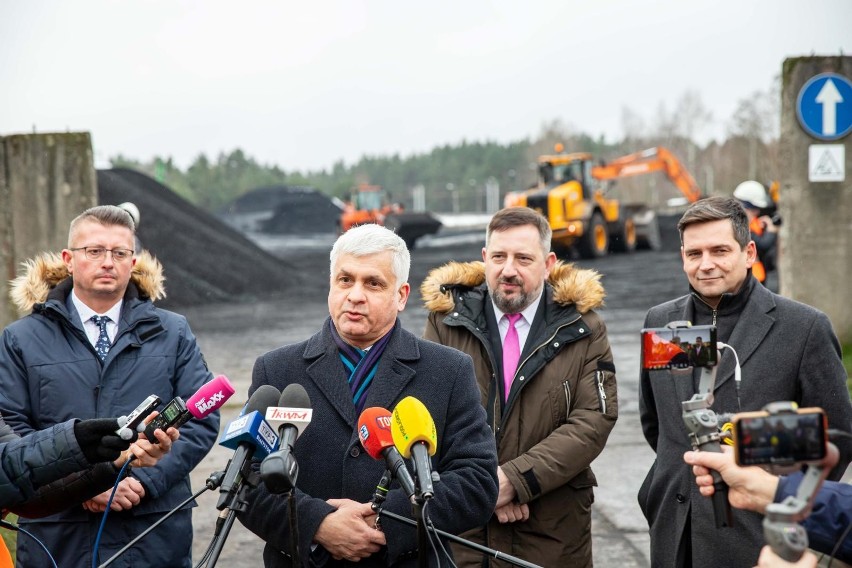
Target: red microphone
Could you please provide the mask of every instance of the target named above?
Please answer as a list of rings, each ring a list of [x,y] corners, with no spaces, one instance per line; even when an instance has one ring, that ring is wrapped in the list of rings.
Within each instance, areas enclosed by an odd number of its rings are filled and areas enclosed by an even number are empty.
[[[415,491],[415,485],[412,477],[408,470],[402,457],[394,444],[391,428],[391,413],[387,409],[379,407],[371,407],[364,410],[360,416],[358,424],[358,433],[361,444],[369,455],[379,461],[384,460],[388,469],[399,482],[402,488],[413,503]]]
[[[149,441],[156,443],[154,432],[157,428],[165,430],[170,427],[178,428],[192,418],[202,419],[220,408],[234,394],[235,390],[225,375],[220,375],[200,387],[185,403],[180,397],[176,397],[166,405],[152,421],[144,427],[144,433]]]

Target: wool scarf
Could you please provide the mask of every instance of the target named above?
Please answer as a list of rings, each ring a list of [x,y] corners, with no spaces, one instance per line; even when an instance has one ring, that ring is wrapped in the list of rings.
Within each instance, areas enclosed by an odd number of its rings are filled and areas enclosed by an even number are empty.
[[[338,348],[340,358],[348,377],[348,381],[352,395],[354,404],[359,415],[362,411],[366,401],[368,389],[376,373],[378,363],[391,337],[399,324],[399,319],[397,319],[390,331],[383,336],[368,349],[364,351],[349,344],[341,338],[331,320],[329,322],[331,333]]]

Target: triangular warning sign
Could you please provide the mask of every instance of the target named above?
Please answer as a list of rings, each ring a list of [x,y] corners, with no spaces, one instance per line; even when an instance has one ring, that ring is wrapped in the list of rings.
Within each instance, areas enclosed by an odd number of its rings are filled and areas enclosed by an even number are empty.
[[[845,180],[845,149],[844,145],[838,144],[809,145],[808,176],[810,182],[841,182]]]
[[[824,150],[818,158],[813,170],[813,174],[820,176],[828,176],[833,177],[841,174],[842,170],[831,151]]]

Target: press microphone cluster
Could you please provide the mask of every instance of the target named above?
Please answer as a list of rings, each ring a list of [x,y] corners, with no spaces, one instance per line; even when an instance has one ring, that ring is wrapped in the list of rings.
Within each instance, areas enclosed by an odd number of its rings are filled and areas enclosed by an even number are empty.
[[[153,433],[158,428],[164,430],[170,427],[178,428],[192,418],[203,419],[221,407],[232,396],[235,391],[226,376],[219,375],[199,388],[189,399],[186,404],[181,397],[176,397],[148,424],[144,424],[144,419],[159,406],[161,399],[156,395],[152,394],[141,403],[129,414],[119,418],[119,427],[115,433],[125,440],[135,439],[136,432],[145,433],[147,439],[153,443],[158,443]]]
[[[277,429],[279,440],[279,449],[265,458],[261,464],[260,471],[261,478],[267,488],[271,493],[280,494],[291,490],[295,487],[298,475],[298,464],[293,453],[294,446],[297,439],[310,423],[312,418],[312,411],[310,399],[304,387],[295,383],[287,386],[281,394],[277,406],[266,408],[266,420],[272,427]]]
[[[234,394],[235,390],[226,376],[220,375],[205,384],[184,403],[181,397],[176,397],[165,406],[159,413],[144,429],[144,433],[149,441],[156,443],[154,431],[159,428],[164,431],[170,427],[178,428],[184,424],[192,418],[201,419],[205,418],[220,408]]]
[[[217,506],[218,511],[230,507],[231,502],[244,481],[243,471],[253,457],[264,458],[274,451],[278,443],[278,436],[269,424],[263,419],[267,408],[276,404],[280,395],[279,390],[270,385],[262,385],[253,393],[241,414],[227,426],[218,444],[236,450],[227,467],[220,489],[220,496]]]
[[[404,492],[413,503],[431,498],[434,494],[434,489],[430,458],[437,451],[437,436],[435,424],[428,410],[422,402],[412,396],[408,396],[399,402],[392,413],[381,407],[366,408],[359,417],[358,432],[361,445],[370,456],[379,461],[384,460],[393,478],[397,479]],[[403,458],[413,458],[416,480],[410,474]]]

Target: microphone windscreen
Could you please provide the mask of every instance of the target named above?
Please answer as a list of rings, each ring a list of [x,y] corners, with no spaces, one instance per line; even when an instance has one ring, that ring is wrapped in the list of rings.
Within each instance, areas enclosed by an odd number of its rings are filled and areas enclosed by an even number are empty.
[[[242,414],[248,414],[254,411],[258,411],[262,415],[264,415],[268,407],[276,405],[281,394],[278,389],[270,385],[261,385],[251,396],[248,401]]]
[[[186,404],[187,411],[195,418],[199,419],[205,417],[221,407],[234,394],[235,390],[225,375],[220,375],[203,385],[195,394],[189,398]]]
[[[399,402],[393,412],[391,428],[394,444],[405,459],[411,457],[411,448],[418,442],[425,442],[430,456],[435,454],[437,447],[437,437],[435,423],[425,405],[415,397],[408,396]]]
[[[379,407],[369,407],[362,412],[359,418],[358,425],[358,432],[360,441],[365,450],[372,457],[377,460],[383,460],[382,453],[386,448],[395,446],[391,430],[391,414],[387,409]]]
[[[281,407],[298,408],[311,408],[311,404],[310,399],[304,387],[299,384],[294,383],[286,386],[277,402],[277,406]]]

